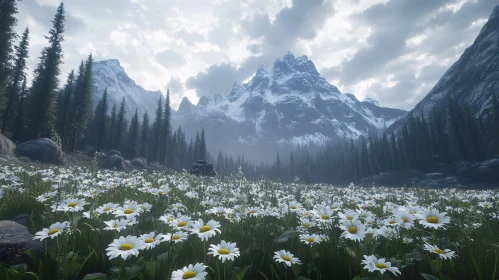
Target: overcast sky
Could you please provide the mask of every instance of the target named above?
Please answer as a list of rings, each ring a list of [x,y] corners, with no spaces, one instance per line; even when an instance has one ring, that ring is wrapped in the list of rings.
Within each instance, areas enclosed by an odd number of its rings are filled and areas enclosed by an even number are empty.
[[[259,64],[273,65],[274,60],[290,50],[296,56],[307,55],[326,79],[342,91],[355,94],[359,100],[368,97],[378,100],[382,106],[409,109],[421,100],[449,67],[476,38],[498,0],[275,0],[65,0],[67,16],[64,50],[63,83],[68,72],[91,52],[96,60],[118,58],[130,77],[146,89],[166,91],[166,86],[170,86],[173,104],[176,108],[185,95],[195,104],[200,96],[228,95],[234,82],[243,83],[253,76]],[[31,41],[29,67],[30,77],[43,47],[47,45],[45,38],[60,0],[23,0],[19,5],[19,34],[28,25],[31,30]]]

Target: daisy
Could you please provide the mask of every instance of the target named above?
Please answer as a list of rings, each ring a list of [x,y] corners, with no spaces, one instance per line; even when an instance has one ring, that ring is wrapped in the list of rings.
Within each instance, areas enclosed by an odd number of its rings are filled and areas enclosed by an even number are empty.
[[[444,250],[440,249],[436,246],[431,245],[427,243],[424,244],[424,249],[427,251],[438,254],[441,259],[451,259],[455,257],[456,257],[455,252],[450,250],[451,249],[446,249]]]
[[[143,240],[145,247],[145,249],[151,249],[155,247],[161,243],[162,242],[166,241],[161,233],[156,235],[154,232],[152,232],[148,234],[143,234],[139,237]]]
[[[61,202],[56,203],[52,205],[52,209],[55,211],[74,212],[78,212],[84,210],[84,206],[87,204],[84,199],[71,199],[71,198],[65,200]]]
[[[320,208],[322,209],[312,211],[312,212],[316,217],[317,221],[321,223],[331,223],[334,213],[334,211],[328,208]]]
[[[121,230],[126,228],[129,224],[128,220],[124,219],[122,219],[118,220],[104,221],[104,222],[107,226],[102,229],[107,230],[115,230],[118,232],[122,231]]]
[[[408,213],[402,212],[398,212],[395,217],[395,220],[399,226],[403,228],[408,229],[412,228],[414,225],[414,220],[415,220],[414,216]]]
[[[418,222],[426,228],[432,228],[437,229],[441,227],[443,228],[447,224],[450,222],[450,217],[446,216],[446,212],[441,212],[441,214],[438,210],[434,209],[426,209],[416,215],[419,219],[419,221]]]
[[[69,222],[58,222],[53,224],[48,228],[44,228],[43,230],[36,233],[33,239],[38,239],[41,241],[49,237],[52,239],[57,236],[58,236],[64,232],[67,226],[68,227],[69,226]]]
[[[191,226],[193,223],[193,222],[189,216],[182,216],[172,221],[170,224],[173,228],[175,230],[184,230],[188,231]]]
[[[300,241],[307,245],[317,244],[321,242],[321,239],[319,235],[315,234],[303,234],[301,235],[300,236]]]
[[[397,267],[393,267],[391,266],[391,262],[385,262],[385,258],[377,259],[374,255],[368,256],[364,255],[364,260],[360,263],[365,264],[364,269],[368,270],[370,272],[379,271],[382,275],[385,271],[389,271],[393,273],[396,277],[398,272],[399,276],[401,273]]]
[[[286,265],[290,268],[292,264],[301,264],[301,262],[298,258],[294,257],[294,255],[289,252],[284,250],[280,250],[280,251],[275,252],[274,257],[275,261],[284,263]]]
[[[199,220],[193,223],[190,231],[197,234],[201,239],[206,241],[207,240],[211,237],[216,235],[216,232],[221,233],[220,228],[219,230],[220,224],[220,223],[213,220],[211,220],[207,223],[205,225],[201,218]]]
[[[486,201],[482,202],[481,201],[478,205],[483,208],[492,208],[493,204],[493,203]]]
[[[123,216],[127,218],[128,219],[140,214],[143,211],[140,205],[134,204],[126,204],[122,207],[117,208],[114,213],[117,217]]]
[[[145,245],[143,240],[137,237],[133,236],[129,236],[125,237],[121,236],[119,239],[115,239],[109,246],[106,250],[110,260],[120,256],[125,260],[130,256],[134,255],[138,256],[140,250],[145,249]]]
[[[364,239],[365,235],[365,227],[362,223],[361,221],[357,220],[350,221],[348,220],[343,223],[340,227],[344,231],[342,234],[343,237],[357,242],[357,241],[361,241]]]
[[[107,213],[111,213],[118,208],[119,205],[114,203],[107,203],[103,205],[97,208],[97,209],[94,211],[100,215],[101,214]]]
[[[223,240],[219,243],[221,244],[215,245],[211,244],[209,250],[208,255],[218,256],[220,260],[224,263],[226,259],[229,260],[234,260],[235,257],[239,257],[240,255],[239,249],[236,247],[236,243],[232,243],[226,242]]]
[[[174,271],[171,276],[171,280],[180,280],[185,279],[200,280],[205,279],[208,273],[205,271],[206,267],[203,263],[197,263],[193,265],[191,264],[181,269]]]
[[[178,231],[172,234],[169,233],[163,236],[164,241],[171,241],[176,243],[181,242],[187,239],[188,235],[188,234],[182,231]]]

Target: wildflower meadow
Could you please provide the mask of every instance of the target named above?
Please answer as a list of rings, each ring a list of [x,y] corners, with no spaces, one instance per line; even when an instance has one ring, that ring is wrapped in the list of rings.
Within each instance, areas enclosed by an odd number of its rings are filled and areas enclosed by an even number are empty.
[[[7,165],[0,168],[0,220],[7,220],[19,214],[29,214],[28,228],[36,241],[43,243],[42,250],[25,252],[28,257],[24,263],[1,263],[0,279],[82,279],[87,280],[120,279],[325,279],[498,279],[499,225],[498,206],[499,194],[498,190],[430,189],[422,187],[400,188],[341,186],[322,184],[309,184],[298,181],[287,183],[267,180],[247,181],[242,173],[229,178],[202,178],[183,173],[168,175],[163,173],[139,171],[121,172],[79,167],[40,167]]]

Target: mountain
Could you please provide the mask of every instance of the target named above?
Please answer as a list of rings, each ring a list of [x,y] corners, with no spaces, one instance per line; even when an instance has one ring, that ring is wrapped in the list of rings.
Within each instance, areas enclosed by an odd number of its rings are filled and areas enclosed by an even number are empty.
[[[115,59],[110,60],[96,61],[93,65],[93,82],[94,90],[93,101],[94,111],[106,88],[108,92],[108,97],[109,111],[115,103],[118,111],[122,99],[125,98],[126,119],[130,120],[135,112],[137,107],[140,119],[147,111],[151,120],[157,107],[157,102],[162,94],[158,91],[148,91],[139,86],[126,74],[125,70],[120,64],[119,60]]]
[[[220,149],[231,154],[244,154],[247,159],[261,160],[266,158],[273,159],[278,145],[281,152],[283,147],[294,145],[323,144],[330,139],[347,138],[357,138],[368,133],[382,131],[404,115],[406,111],[381,107],[373,100],[358,101],[353,94],[343,94],[334,86],[328,83],[318,72],[313,62],[305,56],[297,57],[289,53],[277,59],[271,69],[265,65],[260,66],[251,80],[243,85],[235,84],[227,97],[216,95],[212,98],[202,97],[196,106],[186,98],[183,99],[177,112],[173,114],[174,125],[180,125],[191,135],[203,127],[207,130],[207,144],[213,154]]]
[[[493,93],[499,94],[499,4],[494,10],[472,45],[466,49],[457,62],[451,66],[427,95],[409,112],[416,116],[425,115],[427,118],[434,109],[439,109],[440,113],[445,113],[448,103],[449,98],[453,99],[459,104],[466,104],[470,106],[471,112],[478,118],[489,119],[492,108],[490,100]],[[403,118],[392,125],[389,130],[397,130],[403,123]]]

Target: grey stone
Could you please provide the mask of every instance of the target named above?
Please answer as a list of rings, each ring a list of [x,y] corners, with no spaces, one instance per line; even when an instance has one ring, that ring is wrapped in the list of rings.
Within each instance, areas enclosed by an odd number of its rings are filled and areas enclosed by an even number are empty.
[[[50,139],[46,138],[40,138],[28,141],[18,144],[14,152],[18,155],[27,157],[33,160],[39,161],[45,163],[49,163],[61,165],[67,164],[66,163],[65,155],[60,146],[56,143]]]
[[[9,139],[0,133],[0,158],[2,158],[6,160],[12,160],[14,157],[14,151],[16,147],[16,145]]]
[[[19,263],[23,262],[27,260],[27,255],[24,253],[28,250],[38,251],[42,249],[42,242],[33,239],[34,236],[29,232],[27,227],[19,224],[15,222],[5,220],[0,222],[0,263],[4,263],[8,262],[13,263]]]
[[[130,161],[131,166],[135,167],[136,168],[147,168],[147,163],[146,159],[145,159],[141,157],[137,158],[134,158],[134,159]]]

